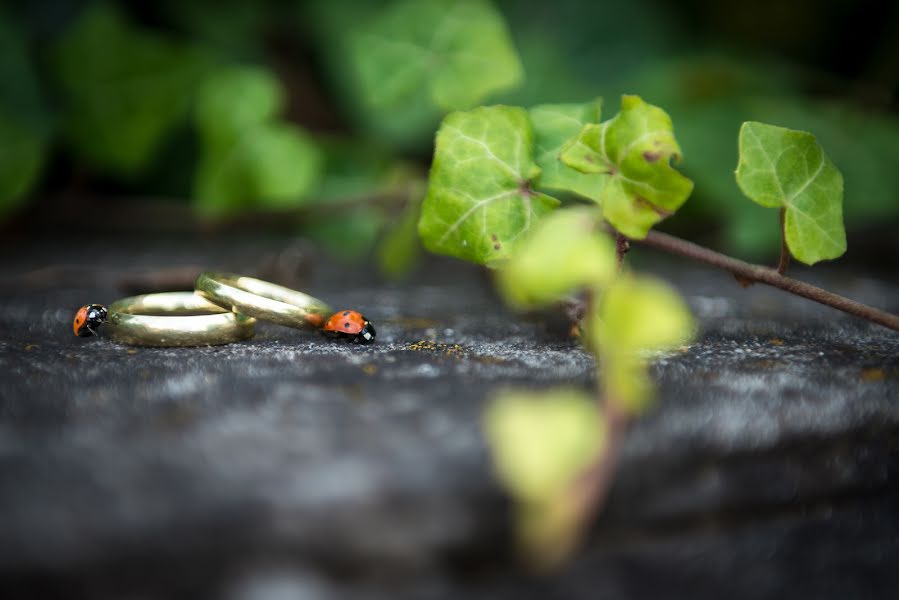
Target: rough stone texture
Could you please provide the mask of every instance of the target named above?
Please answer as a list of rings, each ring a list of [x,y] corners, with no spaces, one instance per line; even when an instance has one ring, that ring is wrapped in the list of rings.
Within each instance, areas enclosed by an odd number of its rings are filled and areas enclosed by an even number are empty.
[[[4,249],[0,270],[0,596],[287,598],[527,598],[762,597],[891,598],[899,590],[899,335],[759,285],[743,291],[727,275],[665,261],[640,265],[664,274],[684,292],[702,324],[701,339],[685,351],[660,360],[655,368],[661,392],[657,409],[636,425],[627,440],[612,496],[585,549],[567,568],[547,578],[528,575],[514,561],[509,506],[492,477],[478,422],[488,396],[500,386],[589,385],[595,376],[590,358],[546,320],[519,318],[502,310],[481,270],[434,259],[408,284],[382,284],[370,273],[310,261],[278,240],[235,242],[23,244]],[[267,273],[275,264],[284,278],[339,307],[360,308],[378,326],[379,340],[371,347],[336,345],[309,333],[261,324],[253,341],[203,350],[130,348],[104,339],[76,339],[71,333],[72,312],[84,302],[108,303],[139,286],[147,270],[197,265]],[[899,286],[828,267],[801,275],[857,299],[899,312]]]

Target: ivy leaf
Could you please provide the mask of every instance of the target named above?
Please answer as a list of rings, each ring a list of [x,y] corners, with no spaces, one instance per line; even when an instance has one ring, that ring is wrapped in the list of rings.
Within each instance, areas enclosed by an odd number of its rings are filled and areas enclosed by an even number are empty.
[[[215,72],[204,83],[198,94],[196,119],[203,141],[203,150],[195,181],[195,206],[202,213],[208,215],[222,215],[253,207],[276,209],[293,206],[305,199],[318,182],[322,168],[322,155],[316,144],[301,128],[277,119],[283,100],[283,92],[277,79],[267,70],[254,67],[228,67]]]
[[[56,49],[56,73],[67,102],[64,119],[66,133],[77,155],[95,166],[122,175],[134,175],[146,167],[167,136],[187,113],[194,97],[195,86],[208,65],[207,57],[194,47],[163,36],[134,28],[109,4],[95,4],[87,9],[64,35]]]
[[[511,246],[536,223],[539,218],[556,207],[559,202],[554,198],[532,190],[531,182],[541,171],[533,160],[533,134],[527,112],[519,107],[494,106],[453,113],[445,118],[437,134],[435,152],[430,175],[428,192],[422,206],[419,233],[426,248],[432,252],[453,256],[481,264],[493,264],[510,256]]]
[[[417,0],[402,0],[391,4],[357,33],[352,44],[353,60],[363,95],[375,108],[403,105],[410,96],[416,96],[421,88],[427,91],[434,105],[442,110],[464,109],[475,105],[492,92],[516,85],[523,78],[522,68],[502,18],[489,2],[481,0],[440,0],[425,2]]]
[[[662,109],[645,103],[640,97],[624,95],[620,114],[601,124],[587,124],[578,136],[563,147],[561,157],[564,163],[584,173],[598,173],[606,176],[607,180],[597,200],[601,204],[604,218],[623,234],[633,238],[642,239],[654,225],[674,212],[687,200],[694,186],[690,180],[672,168],[670,161],[680,159],[680,149],[674,137],[671,119]]]
[[[602,317],[595,332],[600,351],[621,351],[625,352],[644,351],[656,352],[669,349],[686,343],[693,330],[692,319],[688,308],[680,296],[671,286],[655,278],[626,275],[619,278],[604,294],[599,304]]]
[[[585,104],[549,104],[532,107],[529,111],[535,134],[535,161],[542,171],[537,182],[539,188],[552,190],[569,191],[594,200],[599,199],[605,181],[604,177],[594,173],[584,173],[568,166],[560,161],[560,152],[566,142],[577,135],[586,123],[599,123],[601,111],[601,98]]]
[[[584,508],[573,490],[579,476],[601,456],[605,442],[605,423],[595,403],[584,393],[576,390],[559,389],[541,393],[516,391],[508,391],[498,396],[490,405],[485,416],[485,432],[491,447],[494,464],[500,481],[517,502],[518,514],[518,536],[530,560],[538,567],[552,567],[568,554],[576,542]]]
[[[538,502],[550,499],[563,490],[599,455],[604,438],[603,421],[595,403],[584,393],[576,390],[561,389],[543,393],[508,391],[498,396],[490,405],[485,416],[485,427],[499,478],[515,498],[528,502]]]
[[[587,340],[598,357],[606,392],[610,400],[620,403],[625,410],[636,411],[644,407],[653,392],[647,370],[647,353],[671,350],[689,342],[695,328],[689,309],[676,291],[662,281],[653,278],[622,275],[603,294],[600,302],[596,302],[586,324]]]
[[[563,296],[582,287],[604,286],[614,278],[617,268],[615,248],[608,236],[600,232],[598,220],[595,210],[584,208],[571,208],[557,211],[543,218],[528,236],[522,240],[511,259],[499,270],[497,282],[501,293],[509,304],[521,308],[542,306],[558,300]]]
[[[761,206],[785,209],[784,233],[787,245],[792,255],[801,262],[811,265],[821,260],[837,258],[846,251],[846,239],[842,216],[843,182],[842,175],[826,154],[812,134],[757,122],[745,122],[741,128],[739,136],[740,157],[736,172],[737,183],[745,195]]]

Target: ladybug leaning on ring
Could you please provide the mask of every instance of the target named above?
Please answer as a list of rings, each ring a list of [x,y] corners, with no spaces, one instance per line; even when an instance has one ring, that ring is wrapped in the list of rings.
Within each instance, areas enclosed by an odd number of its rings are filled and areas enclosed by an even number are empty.
[[[377,332],[370,322],[359,311],[349,310],[342,310],[332,315],[322,327],[320,331],[325,335],[334,339],[340,339],[362,344],[373,343]]]
[[[91,304],[81,307],[76,313],[73,323],[73,329],[76,336],[85,337],[92,335],[96,335],[96,329],[106,321],[108,316],[108,311],[105,306],[98,304]]]

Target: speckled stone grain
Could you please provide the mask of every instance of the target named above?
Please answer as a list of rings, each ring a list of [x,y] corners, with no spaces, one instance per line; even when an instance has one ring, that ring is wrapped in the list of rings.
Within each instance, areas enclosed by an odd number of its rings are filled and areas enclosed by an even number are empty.
[[[654,410],[634,426],[627,439],[612,495],[583,552],[554,576],[531,576],[515,562],[510,507],[493,477],[478,420],[491,393],[504,386],[591,385],[596,376],[592,360],[556,325],[508,313],[491,293],[488,277],[474,267],[435,258],[406,283],[383,283],[368,271],[324,264],[300,277],[306,290],[340,308],[357,308],[376,324],[379,339],[371,346],[335,344],[313,334],[261,323],[255,339],[230,346],[190,349],[131,348],[103,338],[76,339],[70,321],[80,304],[111,301],[124,295],[115,274],[185,264],[246,272],[284,244],[276,240],[245,240],[234,243],[93,242],[61,248],[47,243],[26,244],[0,260],[0,594],[2,597],[128,597],[136,589],[141,597],[314,598],[782,598],[892,598],[899,594],[899,341],[897,334],[760,285],[743,290],[725,274],[638,255],[639,265],[666,277],[683,292],[702,326],[697,343],[659,360],[653,370],[661,391]],[[899,285],[824,266],[798,275],[862,301],[899,312]],[[110,276],[59,275],[43,282],[33,274],[60,262],[93,265]]]

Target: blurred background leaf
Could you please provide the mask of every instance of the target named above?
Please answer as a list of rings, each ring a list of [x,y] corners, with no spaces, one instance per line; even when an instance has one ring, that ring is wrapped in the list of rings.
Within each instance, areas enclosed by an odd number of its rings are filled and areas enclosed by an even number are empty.
[[[322,160],[321,153],[314,141],[299,127],[279,120],[278,115],[282,108],[284,92],[276,76],[265,69],[257,67],[225,67],[211,74],[204,83],[197,98],[197,125],[203,140],[203,155],[197,172],[195,188],[197,210],[207,216],[227,214],[250,208],[282,209],[296,206],[306,199],[317,183],[321,170]]]
[[[161,14],[171,25],[173,29],[207,46],[216,48],[220,53],[231,55],[235,58],[258,58],[264,55],[264,45],[265,35],[272,25],[272,21],[276,14],[276,6],[269,0],[257,0],[250,2],[239,0],[164,0],[161,4]]]
[[[64,130],[74,155],[98,168],[125,176],[136,174],[148,164],[164,140],[187,114],[197,83],[209,62],[205,54],[192,44],[176,41],[166,36],[134,27],[121,12],[108,3],[92,5],[84,11],[65,33],[55,49],[56,76],[67,104],[62,116]]]
[[[351,0],[316,2],[309,14],[323,25],[322,38],[326,44],[326,55],[335,79],[345,90],[351,101],[350,109],[362,127],[400,146],[425,140],[432,132],[443,113],[453,110],[471,108],[484,101],[493,93],[515,86],[523,77],[522,68],[502,17],[489,2],[482,0],[402,0],[372,8],[372,4]]]
[[[39,175],[46,157],[48,137],[51,129],[51,119],[43,99],[24,37],[14,19],[0,8],[0,219],[27,198],[27,194]]]

